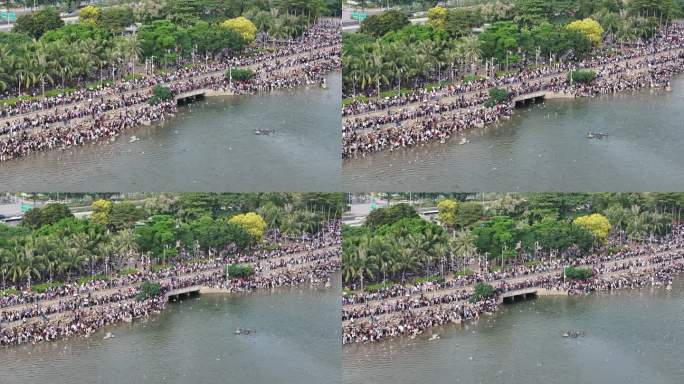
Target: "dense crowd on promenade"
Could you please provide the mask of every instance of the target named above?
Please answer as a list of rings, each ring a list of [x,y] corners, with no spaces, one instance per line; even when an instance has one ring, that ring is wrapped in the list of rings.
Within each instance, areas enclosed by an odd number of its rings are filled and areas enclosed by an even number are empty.
[[[85,103],[94,100],[101,100],[111,97],[118,98],[121,94],[125,94],[151,88],[155,85],[166,84],[179,80],[205,75],[222,74],[230,67],[258,66],[264,63],[287,59],[287,57],[329,48],[338,48],[342,38],[339,33],[339,27],[329,22],[322,21],[306,29],[300,38],[286,41],[271,41],[266,44],[267,48],[256,46],[246,49],[237,57],[224,57],[217,61],[201,63],[180,62],[177,69],[163,73],[142,74],[129,80],[105,84],[101,87],[95,88],[80,87],[68,93],[47,97],[17,101],[16,105],[0,105],[0,120],[33,112],[39,112],[59,107],[66,107],[72,104]]]
[[[565,258],[550,260],[531,266],[521,265],[503,272],[480,273],[442,282],[427,282],[406,286],[398,284],[375,292],[355,293],[343,296],[342,320],[343,324],[343,343],[374,341],[401,335],[415,336],[429,327],[477,318],[485,312],[493,312],[496,308],[497,296],[509,291],[531,288],[541,288],[569,295],[583,294],[596,291],[607,291],[655,286],[666,286],[672,284],[673,275],[684,272],[684,230],[680,226],[674,232],[658,242],[612,254],[598,255],[576,258]],[[495,297],[473,303],[469,301],[473,293],[472,285],[477,282],[485,282],[495,286]],[[583,266],[592,268],[593,277],[585,280],[565,279],[563,269],[568,266]]]
[[[148,104],[154,85],[167,85],[174,95],[199,89],[206,89],[233,94],[250,94],[282,88],[289,88],[312,85],[324,85],[326,74],[340,68],[340,39],[339,27],[330,22],[321,22],[309,28],[298,40],[274,42],[273,50],[263,49],[259,50],[251,49],[239,57],[222,59],[218,62],[193,65],[182,65],[175,71],[161,75],[149,75],[126,81],[108,84],[96,89],[82,88],[67,94],[18,102],[13,106],[0,106],[0,162],[25,156],[38,151],[76,146],[104,139],[114,139],[123,132],[133,127],[161,120],[166,116],[175,112],[175,101],[163,102],[153,106]],[[250,66],[254,74],[252,79],[245,81],[234,81],[224,73],[230,68]]]
[[[617,55],[610,53],[593,57],[584,61],[522,70],[516,74],[446,85],[440,88],[415,90],[411,93],[381,99],[357,100],[343,107],[343,157],[354,157],[371,152],[408,147],[431,141],[444,141],[456,133],[509,118],[515,105],[513,99],[517,96],[543,91],[570,96],[587,97],[652,87],[670,88],[670,78],[683,71],[684,65],[684,30],[672,27],[667,34],[658,34],[649,44],[624,49]],[[494,87],[506,89],[509,95],[509,101],[492,107],[486,107],[485,102],[488,98],[487,90]],[[596,74],[596,79],[588,84],[579,84],[570,80],[567,75],[571,70],[591,68]]]
[[[191,286],[203,286],[219,288],[226,292],[241,292],[264,288],[299,285],[304,283],[317,284],[328,283],[330,274],[340,269],[339,245],[340,241],[339,225],[334,222],[314,237],[303,239],[283,239],[277,248],[263,247],[247,253],[208,256],[199,260],[193,258],[188,263],[179,258],[166,267],[155,272],[147,270],[125,276],[82,284],[68,283],[44,293],[33,293],[25,289],[19,295],[10,295],[0,298],[3,307],[0,311],[0,345],[13,345],[28,342],[37,342],[77,334],[88,334],[103,325],[130,320],[163,309],[166,299],[162,296],[170,291]],[[155,281],[161,283],[162,297],[137,302],[136,298],[141,291],[140,282]],[[224,265],[235,263],[251,265],[255,273],[249,278],[230,278],[225,275]]]

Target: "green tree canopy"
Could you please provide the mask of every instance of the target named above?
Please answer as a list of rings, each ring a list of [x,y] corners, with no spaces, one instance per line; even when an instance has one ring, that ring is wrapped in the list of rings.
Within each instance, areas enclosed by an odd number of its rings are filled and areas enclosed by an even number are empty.
[[[387,208],[378,208],[370,212],[370,213],[366,219],[366,224],[371,228],[375,228],[385,224],[390,224],[395,222],[404,218],[418,218],[418,215],[414,207],[408,204],[402,203],[394,205]]]
[[[40,38],[45,32],[62,27],[64,23],[60,17],[58,11],[52,8],[46,8],[36,12],[22,14],[18,16],[13,31],[19,33],[24,33],[36,39]]]
[[[26,212],[22,221],[22,225],[26,226],[33,229],[37,229],[50,224],[56,223],[65,218],[69,218],[74,217],[67,205],[59,203],[50,203],[40,208],[33,208]]]
[[[391,31],[396,31],[405,26],[410,24],[408,17],[404,12],[396,10],[390,10],[376,15],[372,15],[366,18],[361,24],[359,31],[361,33],[376,37],[380,37]]]

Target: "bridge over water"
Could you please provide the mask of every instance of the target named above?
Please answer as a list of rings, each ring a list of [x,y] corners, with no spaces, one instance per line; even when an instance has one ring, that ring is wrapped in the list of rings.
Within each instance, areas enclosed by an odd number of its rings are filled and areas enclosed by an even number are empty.
[[[534,92],[520,95],[513,97],[513,101],[516,107],[527,105],[529,103],[535,103],[542,102],[547,96],[549,92],[545,91]]]
[[[190,286],[182,288],[171,290],[165,294],[166,299],[167,301],[171,299],[172,298],[176,298],[182,295],[190,296],[191,294],[195,294],[200,292],[201,286],[199,285],[193,285],[195,286]]]
[[[195,89],[197,90],[193,90],[181,93],[173,97],[176,102],[195,100],[198,98],[204,97],[207,93],[207,89]]]
[[[537,296],[539,288],[531,287],[533,288],[528,288],[524,289],[508,291],[500,295],[498,300],[499,304],[504,303],[512,303],[519,300],[523,300],[528,298],[532,298]]]

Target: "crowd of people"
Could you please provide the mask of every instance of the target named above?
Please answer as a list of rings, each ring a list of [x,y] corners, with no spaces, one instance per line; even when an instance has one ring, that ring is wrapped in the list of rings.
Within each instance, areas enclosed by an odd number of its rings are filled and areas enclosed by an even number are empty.
[[[341,67],[340,54],[341,39],[338,26],[329,21],[321,21],[307,29],[299,39],[284,41],[272,41],[270,49],[250,49],[238,57],[226,58],[211,63],[207,62],[194,65],[180,65],[178,69],[164,74],[142,75],[129,80],[104,85],[95,89],[81,88],[68,93],[19,101],[14,105],[0,105],[0,161],[23,157],[38,151],[56,148],[65,148],[105,139],[116,139],[121,133],[134,127],[158,121],[175,112],[176,100],[163,101],[155,105],[149,105],[155,84],[168,87],[174,96],[187,92],[204,89],[232,94],[252,94],[276,89],[325,84],[325,75]],[[229,68],[250,68],[254,76],[248,80],[231,79]]]
[[[580,62],[569,62],[523,70],[514,74],[505,74],[496,78],[465,81],[436,88],[415,90],[411,93],[382,98],[356,99],[343,107],[342,150],[344,158],[359,156],[372,152],[415,146],[430,141],[445,141],[455,133],[496,122],[510,117],[517,96],[533,94],[537,92],[550,92],[566,96],[587,97],[651,87],[669,88],[671,78],[684,69],[684,29],[673,27],[666,32],[659,33],[647,44],[624,48],[618,54],[611,52],[596,55]],[[596,79],[587,83],[578,83],[569,78],[568,73],[581,69],[590,69],[595,72]],[[491,88],[505,89],[508,93],[508,100],[494,106],[486,103],[490,99],[487,91]]]
[[[330,274],[340,269],[340,228],[338,222],[333,221],[314,236],[293,239],[285,237],[244,253],[220,252],[192,258],[182,257],[185,253],[162,268],[154,270],[149,268],[106,280],[96,280],[86,283],[71,283],[49,288],[46,292],[36,293],[24,287],[17,294],[0,297],[0,346],[15,345],[29,342],[33,343],[78,334],[90,334],[102,326],[147,315],[164,308],[167,294],[173,294],[174,290],[190,287],[213,287],[229,293],[303,284],[329,284]],[[255,274],[247,278],[228,277],[224,267],[229,264],[251,265]],[[161,289],[161,295],[138,301],[142,282],[159,282]]]
[[[594,254],[582,257],[551,258],[532,265],[519,265],[502,271],[482,272],[440,281],[424,282],[411,285],[396,284],[373,292],[356,292],[344,295],[342,303],[343,343],[375,341],[402,335],[413,337],[430,327],[450,323],[456,323],[475,318],[486,312],[493,312],[496,308],[499,296],[507,292],[531,288],[541,288],[561,294],[575,295],[599,291],[609,291],[627,288],[631,289],[652,286],[667,286],[672,284],[673,276],[684,271],[684,227],[679,226],[671,233],[657,241],[613,253]],[[472,302],[473,286],[478,282],[491,284],[495,289],[495,297]],[[565,277],[565,267],[590,267],[593,277],[586,279],[570,279]]]

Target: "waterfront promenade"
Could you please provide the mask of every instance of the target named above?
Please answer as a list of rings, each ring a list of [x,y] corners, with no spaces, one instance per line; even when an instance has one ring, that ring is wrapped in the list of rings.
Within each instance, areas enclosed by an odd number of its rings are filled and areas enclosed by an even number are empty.
[[[684,271],[684,245],[680,239],[651,248],[647,247],[610,256],[593,256],[579,259],[557,260],[530,267],[519,266],[505,272],[495,272],[448,279],[443,283],[426,283],[405,287],[398,285],[372,293],[353,292],[343,297],[342,319],[343,343],[375,341],[402,335],[414,336],[427,328],[448,323],[456,323],[477,318],[484,313],[493,312],[502,301],[502,294],[515,295],[525,293],[532,289],[540,295],[557,295],[580,294],[589,292],[649,286],[668,286],[673,275]],[[474,303],[469,302],[475,282],[487,282],[496,289],[497,297]],[[594,277],[586,281],[573,281],[563,277],[563,269],[569,266],[591,268]]]
[[[669,80],[684,67],[684,40],[680,39],[682,30],[675,30],[669,34],[654,40],[650,45],[629,49],[616,56],[600,56],[578,63],[569,63],[523,70],[519,73],[501,76],[495,79],[447,84],[434,90],[418,89],[407,95],[351,102],[343,108],[343,157],[354,157],[365,153],[412,146],[432,140],[446,141],[452,134],[510,117],[516,104],[535,96],[556,98],[560,97],[593,96],[650,87],[669,88]],[[592,83],[586,85],[574,83],[568,79],[568,72],[579,69],[592,69],[598,76]],[[494,87],[505,89],[509,95],[509,102],[492,107],[486,107],[485,103],[489,98],[487,90]]]
[[[0,309],[0,343],[9,345],[50,340],[75,333],[88,335],[103,325],[122,321],[129,322],[136,318],[155,313],[163,309],[170,294],[188,289],[208,288],[213,292],[242,292],[303,284],[322,284],[327,282],[328,276],[339,269],[339,238],[334,232],[314,241],[285,245],[282,250],[262,251],[235,257],[210,257],[185,264],[181,261],[174,263],[156,273],[147,272],[99,283],[103,289],[92,289],[82,285],[75,294],[19,304],[7,305]],[[156,281],[160,284],[164,293],[162,298],[147,299],[141,302],[136,299],[143,281]],[[237,263],[250,265],[255,272],[251,278],[239,279],[227,277],[224,270],[226,264]],[[95,319],[82,327],[83,319]],[[98,283],[92,283],[92,287],[97,287]]]
[[[10,106],[0,107],[0,160],[7,160],[28,155],[38,151],[75,146],[102,140],[114,140],[125,130],[164,119],[175,112],[175,104],[184,95],[223,95],[252,94],[282,88],[324,85],[325,75],[340,68],[340,41],[338,24],[329,22],[312,26],[300,39],[285,42],[273,41],[271,47],[253,51],[243,56],[189,67],[182,67],[174,72],[161,75],[146,76],[130,81],[107,85],[101,89],[89,90],[81,89],[66,95],[23,102],[14,107]],[[153,88],[158,85],[168,87],[175,96],[182,96],[150,106],[148,101],[153,94]],[[252,79],[239,81],[232,78],[230,68],[249,68],[253,74]]]

